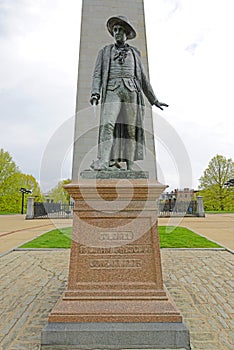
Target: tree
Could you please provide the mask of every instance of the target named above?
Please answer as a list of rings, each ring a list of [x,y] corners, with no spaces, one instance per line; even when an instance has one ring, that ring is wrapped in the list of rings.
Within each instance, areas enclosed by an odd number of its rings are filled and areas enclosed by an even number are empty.
[[[18,172],[19,172],[19,170],[9,153],[5,151],[2,149],[0,149],[0,187],[4,182],[4,181],[12,175]]]
[[[0,152],[0,211],[2,212],[21,213],[21,199],[22,195],[19,191],[21,187],[23,187],[32,190],[32,196],[37,197],[41,200],[41,195],[40,188],[35,178],[31,175],[23,174],[18,168],[9,153],[1,149]],[[26,207],[27,199],[28,195],[26,193],[25,198],[25,205]]]
[[[65,203],[69,203],[70,201],[70,196],[67,191],[63,188],[63,184],[64,185],[71,183],[71,181],[70,179],[66,179],[59,182],[57,186],[55,187],[48,193],[50,198],[54,200],[53,201],[57,203],[60,202]]]
[[[199,179],[200,181],[199,189],[202,190],[198,193],[204,197],[204,205],[206,210],[228,210],[233,209],[234,194],[232,189],[227,187],[226,184],[228,180],[234,177],[234,163],[232,159],[228,159],[221,155],[217,155],[212,158],[204,172],[203,176]]]
[[[0,206],[0,210],[3,211],[18,213],[21,212],[21,201],[22,195],[19,190],[23,187],[32,191],[32,194],[24,194],[25,200],[25,206],[24,211],[26,208],[27,202],[27,198],[30,196],[36,197],[38,201],[41,200],[41,194],[39,186],[35,178],[31,175],[25,174],[18,172],[9,177],[4,184],[5,186],[3,200]]]

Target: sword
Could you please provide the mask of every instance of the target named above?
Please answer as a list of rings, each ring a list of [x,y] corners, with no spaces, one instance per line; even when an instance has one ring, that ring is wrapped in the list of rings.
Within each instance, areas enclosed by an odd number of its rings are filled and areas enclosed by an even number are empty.
[[[93,113],[95,120],[97,116],[97,107],[98,101],[97,97],[93,96],[93,104],[92,102],[93,109]]]
[[[97,115],[97,106],[95,102],[93,104],[93,111],[94,119],[96,119]]]

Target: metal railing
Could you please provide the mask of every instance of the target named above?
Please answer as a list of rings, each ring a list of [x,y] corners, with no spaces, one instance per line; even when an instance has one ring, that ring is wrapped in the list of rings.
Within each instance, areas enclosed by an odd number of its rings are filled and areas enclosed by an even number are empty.
[[[73,216],[73,206],[72,204],[52,203],[43,203],[35,202],[34,205],[34,218],[72,218]]]
[[[168,200],[159,200],[158,203],[158,209],[159,217],[180,216],[198,216],[197,213],[197,201],[195,200],[188,201]]]
[[[158,210],[159,217],[168,217],[175,216],[173,217],[193,216],[198,216],[197,209],[197,200],[191,200],[190,202],[186,201],[170,200],[159,200],[154,208]],[[73,210],[74,204],[49,203],[42,203],[34,202],[34,218],[73,218]]]

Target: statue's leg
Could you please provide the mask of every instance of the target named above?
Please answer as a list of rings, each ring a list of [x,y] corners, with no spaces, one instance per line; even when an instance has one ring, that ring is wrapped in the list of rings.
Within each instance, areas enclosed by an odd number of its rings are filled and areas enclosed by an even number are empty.
[[[106,100],[102,111],[100,123],[99,144],[99,152],[101,160],[104,165],[108,167],[110,159],[111,150],[113,145],[115,124],[119,114],[121,107],[121,103],[119,99],[117,91],[107,91]]]
[[[127,140],[126,157],[127,169],[129,170],[133,170],[135,152],[136,150],[136,127],[137,105],[137,96],[135,92],[130,92],[129,90],[128,95],[128,101],[130,102],[125,103],[125,109],[126,113],[125,116],[125,120],[127,132]]]

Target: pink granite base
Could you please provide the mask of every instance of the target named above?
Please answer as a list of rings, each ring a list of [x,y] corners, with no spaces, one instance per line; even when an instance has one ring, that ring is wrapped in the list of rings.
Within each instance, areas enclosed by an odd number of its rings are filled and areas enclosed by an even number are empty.
[[[132,180],[83,180],[76,184],[71,184],[64,186],[75,201],[73,228],[73,237],[71,251],[68,288],[49,315],[49,322],[145,322],[182,322],[182,317],[170,297],[163,284],[157,220],[156,201],[166,187],[157,182],[144,179]]]

